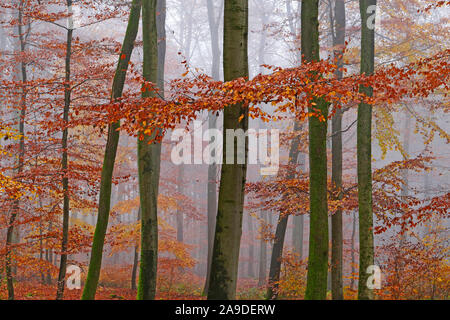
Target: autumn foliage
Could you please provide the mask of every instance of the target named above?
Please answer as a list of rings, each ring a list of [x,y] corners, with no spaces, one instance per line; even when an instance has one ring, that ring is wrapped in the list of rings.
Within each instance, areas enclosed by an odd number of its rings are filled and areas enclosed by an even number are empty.
[[[68,262],[81,266],[81,283],[85,281],[95,225],[102,165],[108,124],[119,121],[121,136],[113,179],[113,200],[97,299],[136,299],[136,270],[141,235],[135,137],[141,140],[156,133],[155,139],[163,143],[162,166],[158,205],[159,255],[158,260],[157,299],[202,299],[206,264],[207,236],[205,206],[206,166],[197,166],[180,180],[177,167],[170,163],[170,133],[177,128],[190,128],[192,121],[200,119],[207,113],[219,115],[226,108],[240,103],[248,109],[250,118],[267,127],[286,128],[281,135],[282,162],[277,176],[251,180],[246,186],[246,217],[255,227],[242,244],[241,259],[249,264],[257,258],[244,256],[252,248],[273,245],[277,214],[308,217],[309,211],[309,168],[286,164],[288,149],[294,137],[300,137],[299,153],[306,154],[308,147],[306,127],[294,133],[293,122],[306,123],[312,116],[323,122],[331,120],[339,109],[347,113],[348,132],[353,129],[356,107],[361,101],[374,107],[374,133],[379,149],[379,160],[373,171],[373,210],[377,222],[373,231],[381,240],[375,248],[377,262],[383,271],[383,288],[376,291],[376,299],[449,299],[450,279],[448,226],[450,195],[445,185],[434,192],[427,192],[415,184],[406,192],[411,176],[432,175],[437,160],[448,164],[448,157],[432,150],[433,141],[439,139],[446,148],[450,140],[448,131],[437,118],[449,116],[450,49],[431,50],[399,62],[400,58],[379,65],[373,75],[359,75],[354,67],[357,49],[349,39],[340,57],[331,54],[322,60],[289,67],[263,64],[255,76],[226,82],[218,81],[177,54],[174,43],[169,43],[170,58],[166,72],[177,75],[166,81],[164,98],[155,84],[143,81],[140,58],[141,40],[136,42],[137,51],[130,62],[124,94],[120,99],[111,100],[111,85],[121,46],[121,34],[109,30],[104,37],[95,26],[123,24],[130,7],[124,2],[114,6],[94,0],[78,1],[79,9],[91,13],[83,18],[72,44],[71,83],[64,82],[65,39],[67,12],[64,1],[0,1],[2,36],[11,43],[0,48],[0,266],[0,299],[8,299],[5,264],[11,260],[17,299],[53,299],[56,293],[57,263],[62,252],[68,254]],[[328,180],[328,210],[330,215],[342,208],[346,225],[344,232],[344,295],[346,299],[356,299],[358,245],[355,240],[354,217],[358,210],[358,197],[354,141],[351,136],[343,151],[344,165],[342,190],[335,190],[332,181]],[[308,260],[288,244],[283,253],[278,296],[285,299],[304,299]],[[420,152],[405,151],[398,128],[399,116],[404,111],[414,119],[413,133],[422,139]],[[63,187],[61,181],[64,176],[69,178],[70,216],[68,251],[61,252]],[[244,299],[264,298],[265,286],[257,286],[256,275],[248,276],[241,269],[238,296]],[[426,6],[412,6],[420,16],[450,5],[449,1],[426,1]],[[63,121],[64,96],[68,86],[72,95],[69,122]],[[327,117],[314,108],[317,97],[322,97],[331,111]],[[414,38],[431,37],[436,33],[414,26]],[[66,151],[61,148],[62,129],[69,129],[69,145]],[[67,290],[64,299],[80,299],[81,290]],[[184,218],[184,239],[180,240],[177,218],[181,214]],[[68,151],[68,171],[61,171],[61,154]],[[361,86],[374,88],[374,96],[370,98],[359,91]],[[274,23],[266,29],[281,30],[284,23]],[[7,231],[13,229],[12,244],[6,243]],[[153,91],[153,97],[142,98],[142,90]],[[335,76],[339,68],[345,74],[341,79]],[[337,67],[342,57],[346,62],[344,68]],[[271,222],[260,213],[274,216]],[[444,179],[436,172],[435,179]],[[401,50],[400,57],[409,56]]]

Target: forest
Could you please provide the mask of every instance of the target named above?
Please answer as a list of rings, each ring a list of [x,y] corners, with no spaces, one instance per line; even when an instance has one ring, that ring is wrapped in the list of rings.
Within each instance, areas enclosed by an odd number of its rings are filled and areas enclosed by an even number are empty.
[[[449,98],[450,76],[450,1],[419,0],[0,0],[0,300],[448,300],[450,296],[450,170]]]

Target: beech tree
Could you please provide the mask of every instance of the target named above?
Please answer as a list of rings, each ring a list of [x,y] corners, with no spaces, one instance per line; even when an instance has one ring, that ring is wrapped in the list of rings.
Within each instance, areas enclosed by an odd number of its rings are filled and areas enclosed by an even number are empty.
[[[208,224],[207,223],[208,232],[208,245],[207,268],[207,272],[203,294],[207,296],[210,277],[211,263],[214,240],[215,223],[217,211],[217,163],[209,164],[208,171],[207,200]],[[219,31],[220,22],[223,15],[224,0],[219,0],[220,6],[218,12],[216,12],[215,0],[207,0],[207,5],[208,21],[211,39],[212,62],[211,69],[211,74],[213,79],[219,81],[220,79],[220,62],[221,58],[220,54]],[[217,129],[217,119],[218,117],[216,112],[210,112],[208,116],[208,123],[209,129]]]
[[[158,127],[149,128],[153,134],[149,135],[140,135],[138,141],[138,166],[139,188],[141,211],[141,255],[137,299],[142,300],[149,300],[155,298],[156,290],[156,286],[158,251],[158,217],[157,204],[159,184],[161,149],[161,143],[151,138],[157,136]],[[153,90],[149,90],[146,86],[149,82],[158,85],[158,50],[157,13],[157,0],[143,0],[142,9],[143,47],[144,52],[143,73],[144,81],[147,81],[142,90],[142,96],[144,99],[148,97],[155,97],[157,93]],[[164,88],[159,88],[161,92]]]
[[[19,140],[17,165],[15,171],[20,183],[20,177],[23,170],[25,150],[25,119],[27,104],[27,94],[26,90],[27,74],[26,61],[21,61],[17,70],[18,81],[21,81],[20,106],[20,110],[17,114],[18,132],[20,136]],[[15,226],[16,219],[20,211],[20,201],[18,198],[14,203],[7,230],[6,241],[5,248],[6,246],[5,267],[7,284],[8,296],[8,300],[14,300],[14,283],[12,265],[13,265],[11,257],[12,251],[11,247],[13,243],[15,234],[17,234],[17,230],[18,226]],[[18,52],[15,52],[15,55],[24,54],[26,45],[26,35],[29,31],[29,24],[27,32],[24,29],[24,19],[23,15],[24,7],[24,0],[18,1],[17,14],[17,25],[16,30],[18,38]]]
[[[61,247],[61,255],[56,298],[58,300],[62,300],[64,293],[66,269],[67,269],[67,252],[69,229],[70,207],[69,189],[68,166],[68,130],[67,126],[69,121],[69,115],[71,100],[71,62],[73,33],[74,27],[73,15],[68,16],[67,31],[65,66],[64,99],[63,121],[65,126],[63,130],[62,141],[62,159],[61,164],[63,176],[62,180],[63,192],[63,231]],[[67,7],[69,14],[71,14],[72,8],[72,0],[67,0]]]
[[[343,278],[342,274],[343,270],[343,234],[342,209],[338,208],[333,214],[331,219],[332,247],[331,270],[331,282],[332,296],[333,300],[343,300]],[[334,200],[342,200],[343,181],[342,174],[342,119],[343,113],[342,109],[337,109],[332,119],[332,174],[333,196]],[[332,37],[334,50],[334,54],[337,59],[338,68],[336,72],[336,77],[342,78],[343,74],[342,70],[345,41],[346,15],[344,0],[336,0],[334,8],[332,11],[331,21]]]
[[[385,299],[445,299],[448,295],[447,220],[450,196],[445,175],[447,156],[444,151],[450,139],[445,129],[450,72],[445,25],[436,10],[450,1],[421,0],[361,1],[286,0],[282,2],[230,0],[224,1],[170,0],[165,34],[166,4],[165,0],[54,0],[0,1],[0,277],[0,299],[201,299],[206,293],[209,299],[327,299]],[[239,134],[256,125],[258,148],[240,135],[237,144],[223,135],[225,143],[218,204],[216,200],[216,166],[197,162],[178,171],[174,143],[166,134],[181,127],[218,128],[217,115],[223,112],[225,129]],[[267,129],[281,129],[279,144],[270,139],[270,158],[279,150],[277,175],[262,177]],[[371,289],[367,267],[375,263],[383,270],[382,290]],[[303,215],[310,212],[309,259],[302,259]],[[224,81],[220,81],[220,24],[224,14]],[[194,154],[201,150],[205,161],[207,136],[194,131]],[[259,274],[256,280],[254,260],[255,240],[259,240]],[[375,9],[382,11],[378,38],[374,38]],[[142,47],[143,65],[130,58],[135,47]],[[361,47],[359,41],[359,27],[345,29],[345,16],[349,25],[362,18]],[[143,41],[136,42],[143,3]],[[273,244],[267,284],[267,244]],[[83,290],[73,290],[66,278],[85,285]],[[119,33],[129,19],[124,40]],[[252,166],[256,152],[260,163]],[[378,67],[374,68],[375,43]],[[303,161],[309,151],[309,167]]]
[[[103,164],[100,187],[98,214],[90,258],[88,273],[82,296],[82,300],[94,300],[100,275],[104,243],[110,211],[112,179],[115,161],[120,134],[119,132],[120,122],[116,121],[108,126],[108,135]],[[125,83],[126,75],[133,50],[139,26],[141,7],[141,0],[133,0],[131,6],[128,24],[112,86],[111,99],[113,101],[121,97]]]
[[[284,212],[280,212],[276,228],[270,263],[269,276],[269,282],[266,299],[276,299],[278,295],[278,283],[280,279],[283,252],[285,237],[289,219],[289,215]],[[289,165],[296,168],[300,161],[300,150],[301,142],[298,133],[302,130],[303,124],[296,119],[294,119],[294,134],[296,135],[292,140],[289,152]],[[292,238],[294,247],[298,250],[301,258],[303,247],[303,226],[304,218],[302,214],[299,216],[293,216],[295,227]],[[292,35],[296,38],[299,33],[293,22],[291,1],[286,1],[286,8],[289,15],[289,28]],[[291,170],[287,175],[287,179],[290,180],[295,178],[296,174],[295,170]],[[297,52],[298,63],[301,63],[301,58],[300,51]],[[299,2],[297,9],[297,11],[301,10],[301,6]]]
[[[358,299],[373,299],[373,290],[369,288],[367,283],[370,275],[367,272],[368,267],[374,264],[373,222],[372,185],[372,119],[372,106],[365,103],[360,103],[358,109],[357,136],[357,156],[358,190],[359,228],[359,244],[360,248],[359,259],[359,271],[358,294]],[[376,8],[377,0],[360,0],[361,26],[361,74],[371,75],[374,71],[375,41],[374,8]],[[373,96],[373,88],[369,86],[361,86],[361,92],[368,96]],[[371,15],[372,21],[369,18]]]
[[[223,161],[219,191],[218,204],[211,268],[210,282],[208,290],[208,299],[235,299],[242,224],[244,197],[244,191],[247,168],[247,137],[244,155],[244,163],[238,163],[239,154],[243,150],[238,150],[237,145],[233,139],[231,148],[227,145],[231,142],[226,140],[226,135],[224,135],[223,146]],[[227,0],[224,6],[224,35],[223,60],[224,80],[228,81],[242,77],[248,77],[248,0]],[[242,104],[236,104],[224,110],[224,131],[230,129],[248,131],[248,109]],[[233,164],[226,163],[227,155],[233,149]]]
[[[309,118],[309,164],[310,170],[309,175],[310,221],[310,234],[307,285],[305,299],[326,299],[328,264],[328,212],[327,189],[327,151],[326,149],[328,106],[327,102],[320,98],[310,101],[309,112],[318,112],[324,119],[315,116]],[[303,63],[306,63],[320,60],[319,49],[319,29],[318,12],[319,0],[303,0],[301,14],[301,29],[302,31],[301,40]]]

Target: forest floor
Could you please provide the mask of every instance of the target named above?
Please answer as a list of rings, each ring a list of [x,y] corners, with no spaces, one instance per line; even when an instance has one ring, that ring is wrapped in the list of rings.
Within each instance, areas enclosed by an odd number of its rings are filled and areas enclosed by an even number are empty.
[[[34,280],[30,281],[24,281],[16,282],[14,287],[16,300],[54,300],[56,295],[56,284],[45,285],[37,281]],[[201,294],[202,289],[199,281],[194,280],[187,288],[186,283],[176,283],[169,289],[166,287],[161,290],[158,290],[156,299],[165,300],[201,300],[207,298]],[[99,285],[97,291],[96,300],[136,300],[137,291],[124,287],[115,287]],[[257,280],[249,279],[243,279],[239,281],[238,290],[238,299],[244,299],[259,300],[264,298],[265,288],[257,286]],[[82,289],[74,289],[70,290],[66,288],[64,294],[64,300],[80,300],[82,293]],[[0,287],[0,300],[7,300],[7,292],[3,283]]]

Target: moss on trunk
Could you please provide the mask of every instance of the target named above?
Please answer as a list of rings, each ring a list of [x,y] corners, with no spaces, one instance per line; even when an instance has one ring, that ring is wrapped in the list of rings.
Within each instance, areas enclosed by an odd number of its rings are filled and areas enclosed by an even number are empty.
[[[226,134],[224,135],[223,148],[223,155],[224,163],[221,170],[221,178],[219,191],[218,208],[211,267],[210,282],[208,290],[208,299],[235,299],[239,252],[242,229],[242,220],[247,164],[247,140],[245,148],[245,164],[238,164],[236,142],[234,146],[234,164],[226,164],[227,148]],[[224,80],[229,81],[241,77],[248,77],[248,0],[226,0],[224,11]],[[228,129],[241,129],[246,131],[248,127],[248,109],[239,104],[225,108],[224,113],[224,131]]]
[[[152,136],[146,136],[138,140],[138,168],[141,214],[141,255],[137,299],[141,300],[155,299],[156,289],[157,264],[158,252],[158,238],[157,205],[160,171],[161,143],[155,141],[148,143],[153,139],[157,133],[158,128],[152,128],[153,132]],[[158,38],[156,14],[157,10],[157,0],[143,0],[142,9],[143,44],[144,48],[143,74],[145,81],[158,84]],[[143,98],[154,96],[155,92],[144,89],[142,94]]]
[[[305,299],[325,299],[327,290],[328,260],[328,219],[327,196],[327,152],[326,148],[327,132],[327,121],[321,121],[318,117],[314,116],[309,118],[309,163],[310,171],[309,175],[310,181],[310,230],[309,253],[307,281],[307,285]],[[302,48],[302,52],[305,62],[320,61],[319,50],[319,43],[318,0],[303,0],[301,16],[302,32],[301,42]],[[310,112],[315,111],[321,113],[326,120],[328,113],[328,105],[322,98],[317,98],[313,100],[316,104],[314,109],[310,108]]]
[[[100,275],[104,242],[108,224],[111,198],[112,177],[119,139],[120,135],[118,130],[120,126],[119,122],[111,124],[108,128],[108,134],[101,176],[99,201],[98,216],[92,246],[88,273],[82,296],[82,300],[94,300]],[[113,82],[111,98],[114,100],[121,97],[122,95],[129,63],[133,49],[139,26],[141,7],[141,0],[133,0],[132,4],[127,28]]]
[[[367,285],[369,274],[367,274],[367,268],[374,263],[373,222],[372,191],[372,170],[371,166],[372,150],[371,146],[372,106],[362,102],[358,107],[357,128],[357,163],[358,185],[359,225],[359,242],[360,247],[359,266],[358,299],[373,299],[373,290],[369,289]],[[369,15],[368,10],[370,6],[376,5],[376,0],[360,0],[361,24],[361,73],[368,75],[374,73],[374,53],[375,49],[374,38],[374,30],[368,23]],[[361,87],[359,90],[368,96],[373,96],[373,88],[369,87]]]

